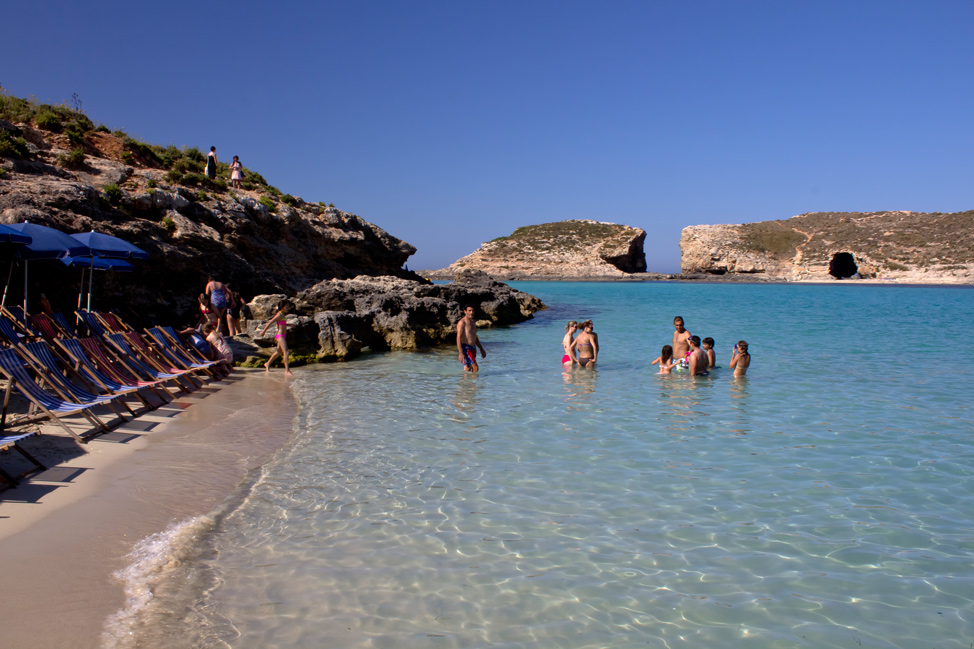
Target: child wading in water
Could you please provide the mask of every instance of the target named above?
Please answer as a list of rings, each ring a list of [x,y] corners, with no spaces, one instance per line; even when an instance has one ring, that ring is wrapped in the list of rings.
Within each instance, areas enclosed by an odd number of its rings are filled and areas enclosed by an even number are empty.
[[[260,336],[263,336],[269,326],[276,323],[277,331],[275,338],[277,344],[277,348],[265,365],[265,370],[269,371],[271,364],[279,354],[282,355],[286,375],[292,375],[289,366],[288,350],[286,337],[287,327],[286,316],[292,307],[291,303],[287,300],[282,300],[278,305],[278,312],[266,323],[260,332]]]
[[[663,345],[661,352],[661,356],[651,362],[651,365],[660,364],[659,374],[670,374],[675,364],[673,361],[673,350],[671,345]]]
[[[563,339],[564,354],[562,360],[563,365],[568,366],[576,362],[575,358],[573,358],[571,349],[575,333],[577,331],[578,325],[576,321],[573,320],[568,322],[565,328],[566,333]]]
[[[702,349],[707,355],[709,363],[709,369],[715,368],[716,364],[716,355],[714,350],[715,342],[713,338],[707,337],[702,340]]]
[[[748,350],[748,342],[741,340],[735,345],[729,367],[734,369],[734,376],[743,376],[745,375],[751,359]]]

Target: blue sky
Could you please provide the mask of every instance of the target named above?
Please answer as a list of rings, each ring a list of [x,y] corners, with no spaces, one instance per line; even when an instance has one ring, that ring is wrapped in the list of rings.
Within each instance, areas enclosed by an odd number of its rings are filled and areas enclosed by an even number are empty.
[[[689,225],[774,220],[812,211],[958,211],[972,209],[974,70],[974,1],[661,2],[422,2],[78,2],[5,0],[4,59],[0,82],[10,93],[56,104],[78,94],[89,117],[152,143],[216,148],[224,161],[235,155],[283,191],[354,212],[418,247],[410,268],[439,268],[522,225],[580,217],[622,223],[647,229],[646,256],[650,271],[678,272],[680,230]]]

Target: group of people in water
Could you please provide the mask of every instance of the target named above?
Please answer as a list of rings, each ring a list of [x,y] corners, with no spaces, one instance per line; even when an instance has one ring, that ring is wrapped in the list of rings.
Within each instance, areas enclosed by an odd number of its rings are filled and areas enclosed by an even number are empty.
[[[691,376],[707,375],[716,365],[715,341],[708,337],[703,340],[687,331],[682,316],[675,316],[674,321],[674,332],[672,344],[663,346],[659,357],[652,361],[651,365],[659,365],[659,374],[670,374],[674,368],[684,368]],[[599,341],[591,319],[579,323],[573,320],[567,323],[563,340],[564,353],[561,364],[567,368],[576,364],[583,368],[594,369],[598,359]],[[474,307],[469,305],[464,308],[464,314],[457,326],[457,346],[459,362],[464,366],[464,371],[478,371],[477,348],[484,359],[486,353],[479,339],[474,318]],[[736,377],[745,375],[750,363],[747,341],[741,340],[734,347],[729,365]]]
[[[716,367],[716,354],[714,350],[715,341],[708,337],[702,340],[685,329],[683,317],[677,316],[674,320],[674,332],[672,344],[663,346],[659,357],[652,361],[650,365],[659,365],[659,374],[670,374],[674,368],[685,368],[693,376],[708,374],[710,370]],[[576,363],[582,367],[594,368],[599,352],[598,336],[593,330],[592,320],[586,320],[580,324],[573,320],[566,325],[563,345],[565,353],[561,360],[566,368]],[[735,376],[744,376],[750,363],[747,341],[741,340],[735,345],[729,366],[733,369]],[[580,328],[582,333],[575,334]]]

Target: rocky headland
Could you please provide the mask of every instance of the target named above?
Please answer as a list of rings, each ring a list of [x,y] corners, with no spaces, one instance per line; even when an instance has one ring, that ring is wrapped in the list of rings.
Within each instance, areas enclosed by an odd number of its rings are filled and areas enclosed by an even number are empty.
[[[787,219],[734,225],[703,225],[684,228],[680,241],[682,275],[710,278],[741,278],[786,281],[828,281],[851,278],[909,283],[974,283],[974,211],[941,214],[901,211],[867,213],[807,213]]]
[[[512,234],[485,243],[477,250],[443,269],[420,272],[433,279],[450,279],[463,270],[473,269],[485,272],[499,280],[608,279],[619,279],[630,275],[645,273],[647,267],[643,246],[647,232],[628,226],[591,220],[568,220],[518,228]]]
[[[310,203],[272,187],[259,173],[245,168],[242,188],[228,188],[228,166],[221,162],[215,180],[204,174],[205,157],[198,149],[144,144],[122,132],[95,125],[84,113],[61,106],[40,105],[0,93],[0,223],[32,222],[70,233],[94,230],[122,238],[148,252],[149,260],[135,261],[132,273],[96,272],[93,308],[115,310],[135,324],[189,324],[198,318],[198,298],[209,276],[220,279],[252,301],[255,318],[267,317],[267,306],[285,295],[296,302],[296,350],[321,361],[353,358],[362,349],[414,349],[446,341],[459,315],[460,302],[481,305],[477,317],[486,325],[504,325],[522,321],[544,305],[538,300],[483,277],[466,277],[453,286],[435,286],[403,267],[416,248],[362,218],[323,203]],[[29,292],[32,303],[44,292],[56,310],[73,312],[78,300],[80,270],[67,268],[55,260],[30,263]],[[251,341],[245,335],[237,345],[239,354],[261,353],[274,344],[273,337]],[[7,299],[12,304],[22,301],[23,273],[15,271]],[[0,250],[5,271],[13,250]]]

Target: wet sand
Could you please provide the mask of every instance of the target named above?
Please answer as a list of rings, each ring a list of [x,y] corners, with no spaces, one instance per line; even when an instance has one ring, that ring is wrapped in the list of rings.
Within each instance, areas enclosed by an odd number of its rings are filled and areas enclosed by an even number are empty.
[[[50,447],[60,445],[63,462],[0,494],[0,608],[4,613],[2,646],[42,648],[99,648],[105,620],[126,604],[122,585],[112,574],[130,563],[126,556],[138,541],[175,523],[206,513],[222,502],[251,471],[259,466],[291,437],[296,405],[283,372],[237,371],[229,380],[210,384],[87,443],[88,453],[79,453],[71,438],[42,435],[31,440],[40,454],[58,452]]]

